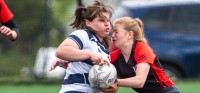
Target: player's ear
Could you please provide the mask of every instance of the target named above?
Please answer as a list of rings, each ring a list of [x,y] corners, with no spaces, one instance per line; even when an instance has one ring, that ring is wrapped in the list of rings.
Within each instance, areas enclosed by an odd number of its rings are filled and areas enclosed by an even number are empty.
[[[85,19],[85,23],[87,27],[90,27],[91,23],[89,20]]]
[[[134,32],[132,31],[128,31],[128,38],[132,38],[134,36]]]

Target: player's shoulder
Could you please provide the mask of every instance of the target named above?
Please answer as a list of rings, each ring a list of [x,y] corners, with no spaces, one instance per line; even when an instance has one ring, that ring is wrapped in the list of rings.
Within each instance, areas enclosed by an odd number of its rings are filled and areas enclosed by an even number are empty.
[[[76,30],[71,33],[72,34],[80,34],[81,35],[86,34],[86,31],[83,29],[78,29],[80,30]]]
[[[116,50],[110,53],[111,61],[112,64],[118,57],[121,53],[121,50],[119,49]]]
[[[136,44],[135,49],[143,49],[150,48],[147,42],[139,41],[137,41]]]
[[[153,53],[153,50],[152,49],[147,42],[145,42],[139,41],[138,43],[137,41],[134,51],[136,53],[146,52]]]
[[[89,30],[85,29],[78,29],[80,30],[76,30],[71,33],[71,35],[75,35],[84,36],[88,36],[89,38],[93,37],[93,35]]]

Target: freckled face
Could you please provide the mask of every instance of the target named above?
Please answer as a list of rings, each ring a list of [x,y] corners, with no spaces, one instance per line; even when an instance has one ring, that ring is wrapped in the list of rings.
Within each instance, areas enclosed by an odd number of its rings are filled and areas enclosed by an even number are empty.
[[[114,43],[116,47],[121,48],[119,47],[123,46],[124,43],[127,42],[128,38],[128,32],[125,30],[123,25],[121,24],[114,24],[114,26],[112,36],[113,43]]]

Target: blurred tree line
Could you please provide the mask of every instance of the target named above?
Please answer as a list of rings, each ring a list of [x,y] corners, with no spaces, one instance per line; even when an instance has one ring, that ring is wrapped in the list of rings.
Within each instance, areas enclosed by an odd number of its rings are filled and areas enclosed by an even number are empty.
[[[13,42],[9,40],[2,36],[0,36],[0,60],[1,58],[0,65],[1,63],[0,70],[0,76],[7,75],[9,75],[18,74],[19,70],[22,66],[26,66],[30,67],[34,64],[37,51],[39,48],[45,46],[45,43],[48,42],[45,38],[46,38],[47,34],[49,34],[49,46],[57,47],[64,39],[66,36],[67,29],[66,29],[68,26],[68,22],[72,19],[74,11],[74,9],[76,6],[76,0],[23,0],[4,0],[7,5],[14,15],[14,19],[20,31],[21,35],[18,39],[18,40]],[[48,12],[44,12],[48,10],[45,9],[45,3],[47,3],[47,6],[49,10]],[[45,21],[45,19],[47,20],[49,21]],[[45,25],[47,29],[45,29]],[[49,30],[47,31],[44,30]]]

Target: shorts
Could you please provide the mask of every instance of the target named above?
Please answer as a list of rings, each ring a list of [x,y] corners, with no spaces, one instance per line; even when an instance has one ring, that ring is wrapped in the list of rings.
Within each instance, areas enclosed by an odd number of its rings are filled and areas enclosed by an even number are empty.
[[[162,93],[180,93],[180,92],[175,86],[171,86],[162,91]]]

